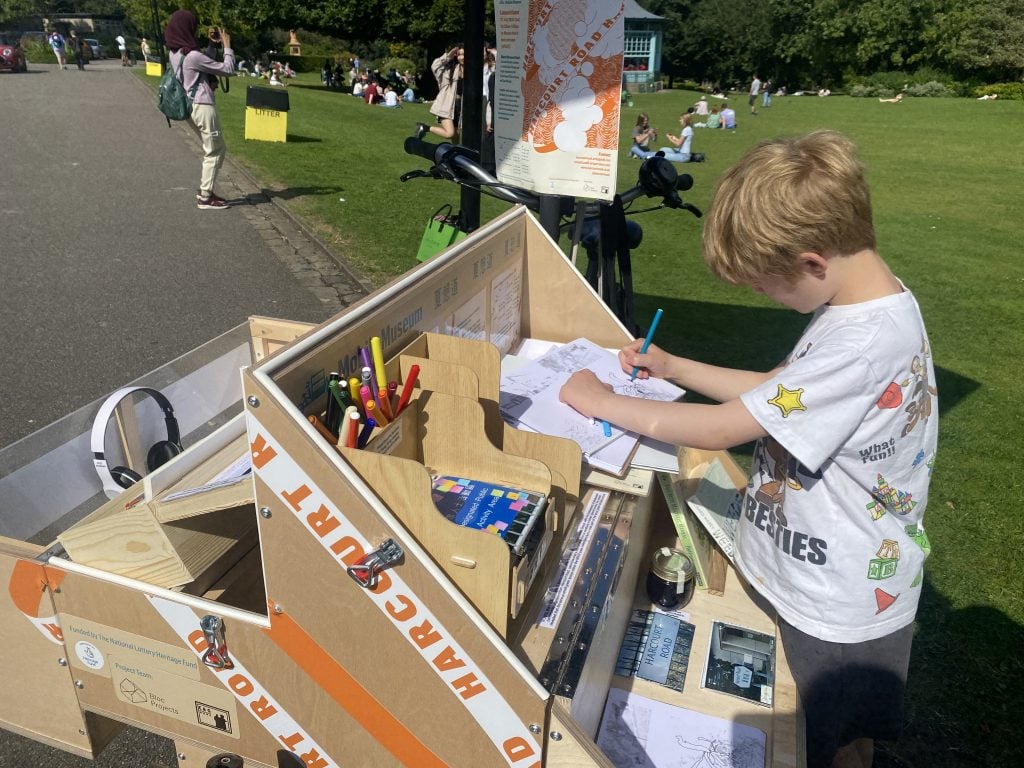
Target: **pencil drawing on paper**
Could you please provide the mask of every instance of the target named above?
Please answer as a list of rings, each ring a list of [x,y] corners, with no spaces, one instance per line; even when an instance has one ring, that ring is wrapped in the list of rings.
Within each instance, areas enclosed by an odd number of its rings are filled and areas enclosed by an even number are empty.
[[[585,339],[577,340],[555,348],[539,358],[519,367],[502,377],[499,405],[504,419],[515,425],[523,425],[536,431],[571,439],[577,442],[585,454],[591,453],[626,434],[612,423],[612,437],[605,437],[603,430],[559,400],[559,391],[567,379],[578,370],[589,369],[601,380],[611,385],[616,393],[634,397],[662,400],[675,400],[683,394],[681,389],[665,381],[653,379],[631,381],[620,365],[616,354],[608,351]]]
[[[598,745],[616,768],[636,767],[651,768],[764,768],[766,735],[756,728],[666,704],[612,687],[609,692],[597,741]]]

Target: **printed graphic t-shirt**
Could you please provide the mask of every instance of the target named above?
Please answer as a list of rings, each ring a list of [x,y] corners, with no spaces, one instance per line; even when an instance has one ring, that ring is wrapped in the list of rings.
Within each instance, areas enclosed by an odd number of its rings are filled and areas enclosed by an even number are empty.
[[[859,642],[884,636],[910,623],[916,613],[928,544],[922,522],[937,443],[938,419],[934,373],[927,336],[916,300],[908,291],[855,305],[819,308],[783,369],[775,377],[742,396],[742,402],[770,436],[757,442],[737,533],[737,564],[744,577],[774,605],[781,617],[804,632],[830,642]]]

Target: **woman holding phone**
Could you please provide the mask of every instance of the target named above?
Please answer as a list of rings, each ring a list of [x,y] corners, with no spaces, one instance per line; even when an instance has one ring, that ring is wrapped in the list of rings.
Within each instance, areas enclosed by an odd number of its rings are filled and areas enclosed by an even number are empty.
[[[165,33],[165,38],[170,54],[168,63],[192,100],[192,113],[189,121],[202,141],[203,156],[200,186],[196,195],[197,207],[204,210],[221,210],[228,207],[228,202],[214,193],[214,186],[226,152],[214,98],[218,75],[229,76],[235,74],[235,60],[229,33],[223,28],[215,27],[207,30],[208,46],[206,52],[201,51],[197,40],[198,20],[192,12],[180,8],[171,15]],[[223,61],[214,58],[217,45],[223,45]]]

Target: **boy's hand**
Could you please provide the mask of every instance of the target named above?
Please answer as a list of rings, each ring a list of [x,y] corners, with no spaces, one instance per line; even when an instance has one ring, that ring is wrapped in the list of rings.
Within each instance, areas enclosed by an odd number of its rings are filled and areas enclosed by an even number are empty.
[[[599,380],[593,372],[588,369],[584,369],[573,373],[560,390],[559,397],[561,401],[567,404],[583,415],[592,418],[596,416],[596,408],[601,398],[613,392],[611,386]]]
[[[640,337],[619,351],[619,360],[623,371],[632,375],[633,367],[639,367],[637,378],[642,379],[653,377],[662,379],[667,378],[670,358],[669,354],[652,343],[645,354],[639,353],[645,340]]]

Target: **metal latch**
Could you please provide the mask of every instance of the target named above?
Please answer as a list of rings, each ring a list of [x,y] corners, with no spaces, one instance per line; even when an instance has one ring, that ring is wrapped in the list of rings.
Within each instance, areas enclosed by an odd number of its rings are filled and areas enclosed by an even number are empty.
[[[205,637],[208,647],[202,658],[204,664],[214,669],[232,669],[234,665],[228,655],[225,633],[225,626],[223,621],[220,617],[213,615],[206,615],[200,620],[200,625]]]
[[[383,541],[377,550],[369,552],[353,565],[347,568],[347,573],[361,586],[368,589],[373,589],[377,586],[379,573],[388,567],[398,562],[404,555],[404,551],[394,540],[389,538]]]

